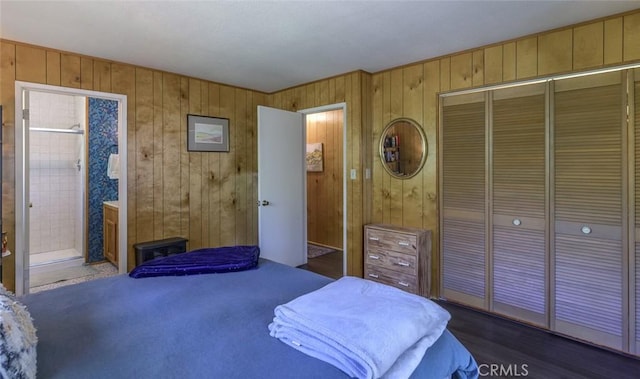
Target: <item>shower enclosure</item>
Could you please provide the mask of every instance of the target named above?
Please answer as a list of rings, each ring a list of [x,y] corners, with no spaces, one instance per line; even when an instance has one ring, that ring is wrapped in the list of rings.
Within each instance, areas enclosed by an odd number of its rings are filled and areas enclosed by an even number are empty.
[[[32,273],[47,271],[84,264],[86,240],[85,203],[86,174],[85,163],[86,98],[82,96],[73,96],[54,93],[29,91],[29,146],[28,150],[29,168],[29,265]]]

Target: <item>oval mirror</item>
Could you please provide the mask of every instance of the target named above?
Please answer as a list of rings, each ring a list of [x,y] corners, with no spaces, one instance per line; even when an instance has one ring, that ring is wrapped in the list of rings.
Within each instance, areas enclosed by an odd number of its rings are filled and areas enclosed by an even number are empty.
[[[417,174],[425,163],[427,155],[427,144],[426,137],[421,127],[413,120],[406,118],[400,118],[392,121],[386,126],[382,133],[379,146],[379,151],[383,166],[388,173],[396,178],[405,179],[411,178]]]

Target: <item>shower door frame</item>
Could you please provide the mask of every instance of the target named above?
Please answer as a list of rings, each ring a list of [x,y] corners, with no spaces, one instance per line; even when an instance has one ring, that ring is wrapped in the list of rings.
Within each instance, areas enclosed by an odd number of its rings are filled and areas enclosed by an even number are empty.
[[[23,109],[28,109],[27,98],[23,95],[31,91],[54,93],[73,96],[80,96],[112,100],[118,102],[118,140],[120,160],[120,178],[118,184],[119,216],[118,250],[119,248],[118,267],[119,274],[126,273],[127,267],[127,164],[127,95],[94,91],[17,81],[15,81],[15,108],[16,112],[15,147],[16,197],[15,201],[16,223],[15,294],[20,295],[28,293],[29,287],[29,218],[29,159],[28,134],[29,119],[23,117]]]

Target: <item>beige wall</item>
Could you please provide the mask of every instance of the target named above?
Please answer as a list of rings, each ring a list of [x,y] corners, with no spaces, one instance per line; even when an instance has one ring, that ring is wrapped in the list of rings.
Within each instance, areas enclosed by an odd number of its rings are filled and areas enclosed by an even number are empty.
[[[289,110],[298,110],[343,102],[347,104],[347,170],[356,169],[357,179],[347,181],[347,262],[349,275],[362,275],[363,225],[369,222],[386,222],[435,230],[434,243],[438,241],[437,189],[437,93],[451,91],[640,61],[640,15],[639,11],[467,51],[374,74],[354,72],[280,91],[269,95],[154,70],[5,41],[0,44],[0,103],[4,106],[3,187],[3,222],[10,239],[9,248],[13,250],[15,237],[14,190],[14,81],[18,80],[126,94],[128,98],[128,210],[129,256],[132,263],[132,243],[181,234],[190,240],[189,248],[239,243],[255,243],[257,238],[256,186],[256,106],[262,104]],[[420,174],[408,180],[392,179],[382,168],[375,147],[384,125],[398,117],[410,117],[422,125],[427,136],[429,148],[428,160]],[[186,153],[186,116],[187,112],[231,118],[231,152],[226,154]],[[14,260],[12,256],[3,260],[4,284],[13,289]],[[437,275],[439,249],[434,245],[433,266]],[[363,179],[366,167],[373,167],[372,180]],[[437,283],[435,274],[431,283]]]

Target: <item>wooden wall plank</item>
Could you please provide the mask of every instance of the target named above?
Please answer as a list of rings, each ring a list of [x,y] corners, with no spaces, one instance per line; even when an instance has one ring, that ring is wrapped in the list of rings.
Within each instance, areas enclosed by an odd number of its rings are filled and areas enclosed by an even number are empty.
[[[485,82],[485,67],[484,54],[484,50],[477,50],[472,53],[472,86],[482,86]]]
[[[203,213],[202,172],[203,156],[205,153],[192,151],[187,153],[188,173],[187,194],[188,202],[188,217],[190,244],[190,249],[198,249],[204,247],[202,231]],[[203,115],[202,104],[202,92],[201,88],[203,84],[200,80],[193,79],[189,79],[188,84],[188,108],[187,113],[195,115]]]
[[[237,244],[245,244],[248,238],[247,233],[246,217],[248,206],[247,201],[248,197],[246,192],[247,184],[247,151],[246,136],[248,126],[246,122],[247,112],[247,100],[246,91],[241,89],[235,89],[235,107],[234,116],[235,124],[233,138],[235,140],[234,147],[236,160],[235,163],[235,188],[236,198],[235,213],[236,227],[235,240]]]
[[[451,70],[450,74],[451,88],[453,90],[468,88],[472,86],[473,57],[472,53],[463,53],[451,57]]]
[[[93,87],[95,90],[105,92],[111,92],[111,64],[104,61],[94,60],[94,72],[93,81],[94,79]]]
[[[507,81],[514,81],[517,77],[517,47],[516,42],[511,42],[503,44],[503,56],[502,69],[503,75],[502,79],[506,82]]]
[[[151,70],[136,68],[135,73],[135,110],[135,131],[136,139],[135,154],[132,158],[135,163],[135,190],[136,208],[127,211],[135,214],[137,237],[140,241],[154,241],[154,203],[153,199],[154,191],[154,171],[153,167],[154,161],[154,101],[154,76]]]
[[[179,191],[180,195],[179,211],[180,213],[180,236],[190,236],[190,223],[189,204],[190,200],[189,185],[190,178],[189,161],[189,153],[186,148],[187,144],[187,116],[189,108],[189,78],[180,76],[180,103],[179,126],[179,157],[180,169],[178,175],[180,179]],[[188,247],[191,249],[190,241]]]
[[[484,63],[485,73],[484,78],[486,84],[492,84],[502,82],[503,78],[503,45],[497,45],[486,48],[484,54]]]
[[[538,41],[537,37],[532,37],[516,41],[516,75],[517,79],[529,78],[537,75],[538,71],[537,63],[538,61]]]
[[[180,92],[181,80],[179,76],[165,73],[163,76],[163,120],[162,139],[163,153],[162,158],[163,196],[162,194],[163,201],[164,233],[165,237],[188,237],[181,235],[180,220],[180,141]]]
[[[16,63],[15,80],[46,84],[47,71],[46,62],[46,51],[43,49],[30,46],[20,45],[15,45],[15,59]]]
[[[235,143],[236,143],[234,130],[236,129],[234,117],[235,111],[235,103],[234,88],[226,86],[221,86],[220,101],[221,108],[220,111],[222,117],[230,119],[230,143],[231,149],[229,153],[221,154],[220,161],[220,178],[221,182],[220,193],[221,198],[220,211],[221,222],[220,233],[220,241],[222,245],[235,244],[236,229],[236,222],[235,205],[237,201],[237,195],[235,192]]]
[[[211,247],[208,231],[210,227],[209,200],[208,188],[209,162],[206,154],[202,153],[200,159],[200,172],[191,174],[199,176],[200,186],[195,190],[199,192],[201,207],[198,211],[200,219],[200,225],[201,247]],[[205,81],[200,82],[200,95],[199,93],[200,104],[197,110],[201,115],[210,116],[209,111],[209,84]],[[190,110],[191,112],[192,99],[190,94]],[[190,209],[194,209],[193,208],[190,204]],[[192,181],[190,185],[194,184]],[[190,85],[190,91],[192,90]]]
[[[390,122],[395,119],[403,116],[403,73],[402,69],[396,69],[391,71],[390,91],[391,95],[390,113],[391,117]],[[390,218],[389,220],[391,224],[398,225],[402,225],[403,219],[403,204],[402,200],[403,190],[403,181],[391,177],[390,182]],[[452,62],[452,67],[454,66]]]
[[[391,111],[391,99],[392,95],[391,86],[391,71],[386,71],[383,75],[382,82],[384,91],[382,103],[382,123],[380,133],[382,133],[393,117]],[[391,222],[391,176],[386,171],[382,171],[382,186],[381,190],[382,194],[383,202],[382,208],[383,212],[383,223],[390,224]]]
[[[567,72],[571,70],[573,65],[572,58],[573,29],[566,29],[550,33],[544,34],[538,37],[538,50],[537,54],[538,58],[538,75],[546,75],[556,73]],[[535,73],[529,75],[535,75]]]
[[[2,158],[2,203],[3,207],[2,214],[2,220],[3,230],[7,232],[8,238],[8,249],[15,252],[15,143],[15,101],[16,59],[16,45],[0,40],[0,102],[3,106],[3,113],[0,122],[3,131]],[[3,258],[2,270],[3,285],[10,291],[15,291],[15,253]]]
[[[623,21],[622,17],[606,20],[604,22],[604,64],[613,64],[622,62],[623,38]]]
[[[360,73],[353,73],[349,75],[351,87],[350,97],[352,101],[350,116],[350,147],[351,155],[348,167],[355,169],[357,174],[356,180],[349,180],[351,185],[350,198],[354,200],[348,203],[350,204],[348,230],[352,231],[351,235],[352,251],[358,254],[349,254],[347,258],[352,275],[363,276],[363,216],[364,212],[363,195],[363,181],[364,171],[362,165],[363,161],[362,146],[363,127],[362,120],[363,120],[362,109],[363,100],[361,90],[362,83]]]
[[[624,35],[623,42],[624,61],[630,61],[640,59],[640,12],[624,16],[623,23],[623,31]]]
[[[451,58],[448,57],[440,59],[440,90],[443,92],[449,91],[451,88]]]
[[[385,90],[383,83],[383,79],[384,75],[374,75],[372,81],[372,143],[373,147],[372,152],[373,155],[372,160],[372,222],[383,223],[383,201],[384,197],[383,176],[384,170],[382,166],[379,148],[379,143],[382,131],[384,127],[383,114],[383,97]]]
[[[164,124],[163,120],[164,114],[163,93],[164,89],[163,84],[163,73],[154,70],[153,75],[153,204],[153,240],[166,238],[164,230],[164,183],[163,168],[164,156],[163,133]],[[102,76],[102,73],[106,71],[110,75],[110,70],[104,70],[103,66],[96,61],[94,78],[97,76]],[[100,79],[97,84],[103,86],[104,82]]]
[[[53,51],[46,51],[46,59],[47,71],[46,75],[47,79],[47,84],[60,86],[61,82],[61,76],[60,69],[61,71],[60,60],[60,53]]]
[[[307,172],[307,186],[306,190],[307,198],[307,238],[309,242],[322,243],[318,232],[318,224],[321,220],[318,214],[319,208],[318,200],[320,189],[320,179],[324,174],[325,172],[320,173],[314,172]],[[306,127],[306,143],[309,144],[313,143],[324,142],[319,140],[317,133],[319,127],[318,117],[315,115],[311,115],[307,118]]]
[[[424,115],[424,78],[423,65],[419,64],[403,68],[403,79],[404,83],[403,88],[403,115],[414,120],[422,127]],[[422,212],[423,206],[422,202],[423,180],[421,173],[409,179],[399,180],[402,184],[402,193],[401,198],[403,211],[402,212],[402,226],[422,227]],[[400,147],[404,143],[401,138]]]
[[[80,73],[81,71],[80,79],[81,89],[93,90],[93,74],[94,76],[93,70],[94,66],[93,63],[93,59],[82,57],[80,63]]]
[[[80,88],[81,86],[81,59],[79,56],[70,54],[63,53],[61,56],[61,85],[65,87]]]
[[[604,63],[604,22],[595,23],[579,26],[574,29],[573,48],[573,69],[582,69],[600,66]]]
[[[223,222],[221,215],[221,189],[222,181],[220,158],[221,154],[207,154],[208,162],[209,172],[206,178],[206,188],[209,198],[209,207],[208,212],[210,216],[209,221],[209,230],[208,234],[209,242],[209,246],[215,247],[222,245],[221,238],[221,226]],[[209,114],[218,117],[224,117],[221,111],[221,86],[212,82],[209,86]],[[234,126],[230,121],[230,127]]]

